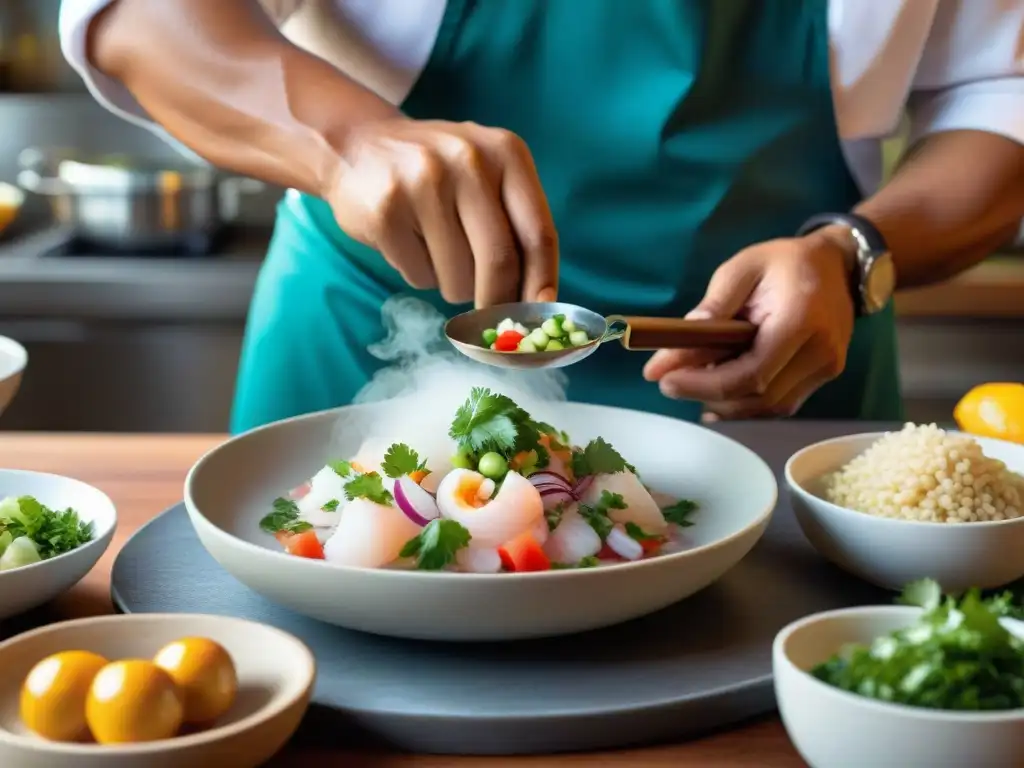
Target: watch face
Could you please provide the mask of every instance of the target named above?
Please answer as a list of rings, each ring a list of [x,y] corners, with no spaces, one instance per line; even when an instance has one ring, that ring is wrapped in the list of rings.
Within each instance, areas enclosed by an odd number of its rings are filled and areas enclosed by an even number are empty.
[[[894,294],[896,281],[895,268],[891,255],[885,254],[876,259],[867,269],[862,290],[865,311],[870,314],[883,310]]]

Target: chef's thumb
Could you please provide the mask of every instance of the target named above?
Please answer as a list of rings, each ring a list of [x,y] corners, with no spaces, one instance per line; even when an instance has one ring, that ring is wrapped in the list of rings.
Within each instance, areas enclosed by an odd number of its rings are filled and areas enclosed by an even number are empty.
[[[750,261],[734,259],[723,264],[714,272],[704,296],[700,303],[686,315],[686,319],[730,319],[735,317],[745,306],[760,278],[760,271]]]

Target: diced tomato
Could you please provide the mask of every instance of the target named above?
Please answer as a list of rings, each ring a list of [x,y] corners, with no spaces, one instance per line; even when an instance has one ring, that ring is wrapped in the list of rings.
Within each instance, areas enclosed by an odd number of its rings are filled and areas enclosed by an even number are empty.
[[[523,334],[513,330],[507,330],[500,334],[494,342],[496,351],[510,352],[515,351],[524,337]]]
[[[502,546],[498,550],[502,563],[507,570],[515,572],[545,571],[551,569],[551,563],[539,543],[530,532],[526,532]]]
[[[598,559],[603,560],[621,560],[622,558],[612,549],[605,543],[597,555]]]
[[[292,534],[284,543],[285,548],[287,553],[295,556],[313,559],[324,559],[324,553],[323,548],[316,535],[315,531],[309,530],[302,533],[296,534]]]
[[[642,547],[644,554],[647,555],[655,553],[662,547],[665,542],[663,537],[658,536],[646,539],[643,539],[639,541]]]
[[[410,478],[418,485],[422,483],[422,482],[429,473],[424,470],[416,470],[408,474]]]

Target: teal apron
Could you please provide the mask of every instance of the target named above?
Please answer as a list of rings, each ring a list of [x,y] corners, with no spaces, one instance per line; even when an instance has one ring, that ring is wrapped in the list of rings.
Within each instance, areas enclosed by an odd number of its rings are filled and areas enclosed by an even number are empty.
[[[752,243],[789,235],[812,213],[849,210],[860,198],[841,153],[830,91],[827,0],[450,0],[429,62],[402,108],[412,118],[472,121],[516,131],[531,149],[558,228],[561,248],[560,299],[609,314],[682,316],[699,301],[715,268]],[[238,432],[288,416],[348,404],[380,364],[366,349],[383,336],[379,308],[388,295],[411,291],[379,254],[343,234],[324,201],[290,191],[281,204],[275,234],[255,291],[241,362],[231,430]],[[892,309],[858,321],[844,374],[812,396],[798,415],[813,418],[898,419],[902,418]],[[700,404],[667,399],[640,374],[648,355],[610,346],[569,370],[569,399],[641,409],[689,420],[699,419]],[[417,293],[449,315],[467,308],[448,306],[433,291]]]

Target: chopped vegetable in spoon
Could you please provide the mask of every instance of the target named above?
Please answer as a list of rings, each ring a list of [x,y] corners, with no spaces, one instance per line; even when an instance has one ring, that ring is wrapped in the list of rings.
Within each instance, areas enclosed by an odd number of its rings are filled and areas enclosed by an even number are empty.
[[[908,585],[900,602],[924,608],[924,612],[912,626],[875,640],[870,646],[857,645],[847,648],[812,670],[811,674],[828,684],[859,695],[888,702],[933,709],[968,711],[992,711],[1024,708],[1024,640],[1013,635],[1000,621],[1000,617],[1021,615],[1009,593],[986,599],[975,589],[960,598],[943,597],[937,583],[925,580]]]
[[[94,527],[91,522],[83,522],[72,508],[60,511],[50,509],[31,496],[7,497],[0,501],[0,571],[13,569],[45,560],[73,550],[93,539]]]
[[[578,328],[573,321],[561,313],[545,320],[539,327],[532,330],[510,318],[503,319],[496,328],[484,330],[482,334],[483,346],[502,352],[533,352],[554,351],[587,345],[591,340],[586,331]]]

